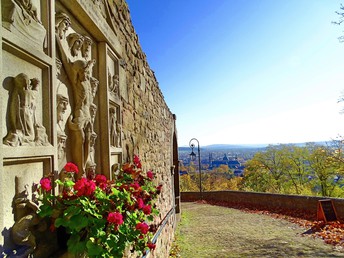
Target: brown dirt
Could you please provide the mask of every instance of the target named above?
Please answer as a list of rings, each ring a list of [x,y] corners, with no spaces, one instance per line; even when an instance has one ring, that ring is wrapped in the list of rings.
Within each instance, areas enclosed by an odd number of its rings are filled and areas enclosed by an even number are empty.
[[[210,258],[233,257],[311,257],[344,257],[344,251],[338,247],[334,247],[325,243],[320,239],[304,233],[308,230],[296,224],[285,220],[265,215],[245,212],[235,209],[202,203],[182,203],[182,217],[177,229],[175,242],[171,257],[193,258],[212,257]]]

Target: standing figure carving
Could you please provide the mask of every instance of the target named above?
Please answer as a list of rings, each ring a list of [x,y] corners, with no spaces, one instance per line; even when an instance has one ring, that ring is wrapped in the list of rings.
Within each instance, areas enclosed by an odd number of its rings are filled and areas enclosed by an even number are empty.
[[[57,91],[56,95],[57,111],[57,140],[58,162],[58,171],[61,172],[64,166],[67,162],[66,153],[66,144],[67,136],[65,132],[66,118],[69,105],[68,91],[67,86],[58,78],[61,74],[61,68],[62,64],[60,60],[56,58],[56,79]]]
[[[14,77],[8,85],[9,94],[7,114],[7,134],[3,139],[3,143],[10,146],[29,145],[48,145],[48,138],[45,132],[45,128],[37,121],[37,114],[36,116],[38,90],[39,80],[36,78],[30,79],[25,73],[21,73]]]
[[[99,82],[96,78],[92,77],[93,67],[96,62],[91,56],[91,46],[93,43],[91,39],[73,31],[71,27],[71,22],[68,16],[63,13],[56,14],[56,38],[59,57],[61,60],[68,79],[68,87],[71,94],[71,113],[68,119],[67,123],[69,131],[68,141],[70,141],[71,159],[78,167],[81,172],[76,175],[79,177],[86,176],[87,167],[89,164],[90,154],[94,144],[91,139],[95,140],[94,123],[96,106],[93,102],[97,92]]]
[[[112,75],[109,70],[108,73],[108,90],[117,97],[119,97],[119,78],[118,74]]]
[[[117,116],[117,109],[112,107],[111,107],[109,111],[110,115],[110,144],[115,147],[120,147],[121,133],[120,123],[119,122]]]

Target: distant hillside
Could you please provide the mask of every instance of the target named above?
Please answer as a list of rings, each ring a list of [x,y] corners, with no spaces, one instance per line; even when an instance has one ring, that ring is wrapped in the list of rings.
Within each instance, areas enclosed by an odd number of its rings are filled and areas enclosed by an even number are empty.
[[[267,144],[243,144],[239,145],[225,144],[214,144],[210,145],[204,146],[204,148],[209,149],[234,149],[251,148],[264,148],[268,146]]]
[[[243,149],[260,149],[265,148],[270,145],[271,144],[238,144],[237,145],[233,144],[211,144],[213,145],[201,146],[202,151],[203,150],[216,151],[224,150]],[[191,147],[187,146],[182,146],[184,147],[178,147],[179,151],[189,151]],[[291,144],[300,147],[305,147],[307,143],[305,142],[303,143],[289,143]],[[318,141],[320,142],[314,142],[315,144],[322,145],[326,145],[327,142],[323,141]],[[271,145],[279,145],[277,144],[272,144]],[[196,151],[197,149],[197,145],[195,149]]]

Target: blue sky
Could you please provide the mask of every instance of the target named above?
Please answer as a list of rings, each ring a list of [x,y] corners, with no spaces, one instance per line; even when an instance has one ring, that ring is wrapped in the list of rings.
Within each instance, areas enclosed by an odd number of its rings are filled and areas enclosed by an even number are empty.
[[[177,117],[178,140],[179,146],[188,145],[190,138],[198,138],[200,145],[219,144],[264,144],[291,143],[315,141],[328,141],[344,134],[344,116],[339,113],[344,105],[336,103],[344,89],[344,43],[338,42],[338,37],[344,34],[344,26],[338,26],[330,23],[339,19],[335,12],[340,10],[341,1],[333,0],[209,0],[128,0],[131,18],[141,46],[147,57],[149,65],[155,74],[168,106]]]

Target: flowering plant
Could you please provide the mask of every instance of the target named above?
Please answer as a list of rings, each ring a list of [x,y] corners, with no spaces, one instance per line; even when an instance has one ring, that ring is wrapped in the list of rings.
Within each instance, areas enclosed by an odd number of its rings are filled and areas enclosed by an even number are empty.
[[[68,251],[75,254],[80,253],[85,253],[90,257],[122,257],[127,247],[131,247],[133,251],[144,253],[148,250],[154,250],[155,244],[151,242],[157,226],[153,224],[149,224],[159,213],[155,206],[154,202],[161,190],[161,185],[157,186],[153,183],[154,174],[151,170],[144,174],[141,168],[141,163],[138,156],[134,156],[134,164],[124,164],[119,175],[116,180],[110,181],[103,175],[98,174],[93,178],[82,178],[74,182],[72,175],[78,172],[77,167],[72,163],[68,163],[65,167],[65,179],[54,181],[61,187],[60,195],[52,195],[52,183],[49,178],[42,178],[38,190],[40,203],[39,216],[51,218],[51,230],[63,226],[70,235],[67,243]]]

